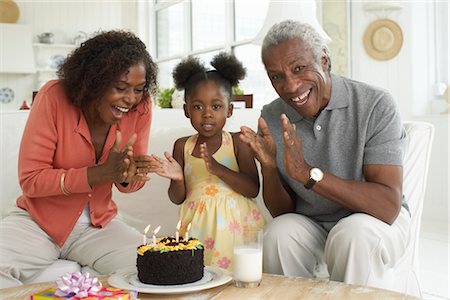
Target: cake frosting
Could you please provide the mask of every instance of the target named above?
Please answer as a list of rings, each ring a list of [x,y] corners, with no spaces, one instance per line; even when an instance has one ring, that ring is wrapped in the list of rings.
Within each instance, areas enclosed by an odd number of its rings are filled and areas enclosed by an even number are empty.
[[[174,285],[190,283],[200,280],[203,276],[204,269],[203,252],[203,245],[198,239],[190,238],[187,242],[181,237],[177,243],[175,237],[163,237],[157,239],[155,244],[141,245],[137,250],[137,263],[138,277],[140,281],[147,284],[164,285]]]

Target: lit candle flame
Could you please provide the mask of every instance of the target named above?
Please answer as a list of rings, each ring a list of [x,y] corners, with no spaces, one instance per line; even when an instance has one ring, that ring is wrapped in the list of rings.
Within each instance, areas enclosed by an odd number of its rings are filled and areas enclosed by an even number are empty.
[[[188,241],[189,237],[189,231],[191,227],[191,223],[189,223],[187,227],[185,235],[186,241]]]
[[[179,220],[176,227],[177,231],[176,229],[175,237],[177,244],[179,241],[179,230],[181,227],[181,220]]]
[[[145,236],[146,235],[151,226],[151,224],[149,224],[145,227],[144,232]]]
[[[147,243],[147,239],[146,235],[151,225],[152,224],[148,224],[146,228],[144,230],[143,241],[143,245],[146,245]]]
[[[159,231],[161,227],[162,226],[158,226],[157,229],[156,227],[154,231],[153,229],[153,234],[156,235]]]
[[[157,229],[156,227],[154,231],[153,229],[153,235],[152,239],[153,241],[153,245],[156,245],[156,235],[160,229],[161,227],[162,226],[158,226]]]

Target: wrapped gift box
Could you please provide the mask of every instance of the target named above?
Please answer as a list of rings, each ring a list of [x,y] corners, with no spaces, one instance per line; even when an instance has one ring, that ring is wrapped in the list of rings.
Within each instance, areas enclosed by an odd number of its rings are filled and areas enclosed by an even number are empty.
[[[81,299],[88,300],[99,300],[103,299],[114,300],[112,299],[119,300],[132,300],[137,299],[137,292],[135,291],[120,289],[109,287],[104,287],[98,292],[89,294],[88,297],[80,298],[71,296],[59,297],[54,294],[57,289],[53,288],[47,289],[31,296],[31,300],[57,300],[61,299],[66,300],[77,300]]]

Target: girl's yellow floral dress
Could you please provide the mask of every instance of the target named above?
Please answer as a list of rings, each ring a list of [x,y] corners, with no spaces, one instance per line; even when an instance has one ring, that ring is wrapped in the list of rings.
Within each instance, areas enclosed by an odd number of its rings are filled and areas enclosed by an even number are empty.
[[[199,135],[195,135],[188,138],[184,148],[184,172],[187,196],[180,209],[180,216],[184,230],[190,222],[191,226],[189,237],[196,237],[205,244],[205,265],[220,267],[224,269],[232,270],[233,246],[234,235],[242,234],[243,228],[261,228],[265,225],[262,215],[254,202],[233,190],[217,176],[210,174],[207,170],[203,159],[191,156]],[[234,151],[233,140],[230,133],[223,131],[222,138],[222,145],[213,156],[216,161],[235,171],[239,171]]]

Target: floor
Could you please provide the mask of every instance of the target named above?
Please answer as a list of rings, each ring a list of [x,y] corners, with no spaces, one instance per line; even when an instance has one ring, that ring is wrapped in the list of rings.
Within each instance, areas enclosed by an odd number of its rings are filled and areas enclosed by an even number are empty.
[[[424,299],[450,299],[450,230],[448,222],[444,223],[436,223],[426,219],[422,221],[419,248],[420,278],[422,294]]]

